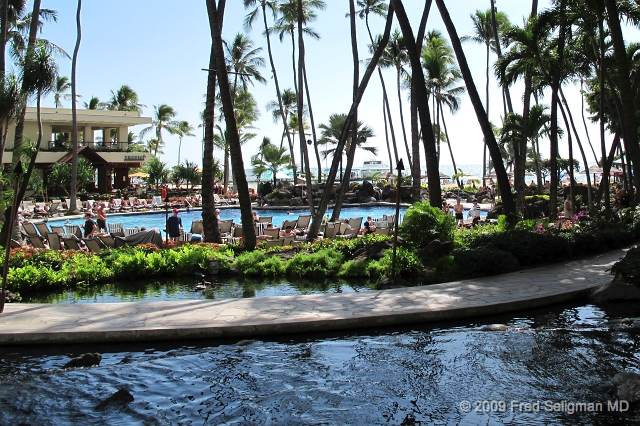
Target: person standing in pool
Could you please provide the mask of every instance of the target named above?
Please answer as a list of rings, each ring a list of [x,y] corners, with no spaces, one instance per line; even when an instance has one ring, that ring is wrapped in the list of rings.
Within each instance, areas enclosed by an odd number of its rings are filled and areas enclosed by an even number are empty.
[[[461,203],[461,200],[459,196],[456,203],[453,207],[455,215],[455,219],[456,219],[458,223],[458,227],[459,227],[463,226],[464,218],[463,213],[464,215],[464,207]]]
[[[105,206],[104,202],[103,202],[97,201],[99,202],[94,203],[96,207],[95,212],[97,218],[96,221],[98,231],[101,231],[108,232],[106,222],[106,215]]]
[[[167,230],[169,237],[173,242],[177,241],[180,236],[180,228],[182,227],[182,223],[181,219],[178,215],[179,210],[174,207],[172,216],[168,218],[167,223]]]

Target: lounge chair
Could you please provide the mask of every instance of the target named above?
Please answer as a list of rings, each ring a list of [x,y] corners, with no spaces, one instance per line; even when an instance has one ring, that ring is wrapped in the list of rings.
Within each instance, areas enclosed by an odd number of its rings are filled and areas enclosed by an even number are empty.
[[[89,238],[84,238],[83,241],[88,249],[90,251],[97,254],[101,252],[101,247],[97,239]]]
[[[23,210],[33,212],[33,211],[35,207],[34,203],[31,201],[27,200],[22,202],[22,208]]]
[[[47,233],[51,232],[50,231],[46,223],[40,222],[41,223],[36,223],[35,226],[40,234],[40,235],[44,237]]]
[[[263,230],[263,235],[264,235],[271,239],[278,239],[280,235],[280,228],[267,228]]]
[[[290,226],[295,229],[297,226],[297,220],[285,220],[282,225],[282,229],[286,229],[289,225]]]
[[[204,232],[203,227],[203,221],[201,220],[194,220],[193,222],[192,220],[191,228],[189,232],[192,234],[198,234],[202,236],[203,236]]]
[[[336,224],[327,224],[325,230],[324,234],[324,238],[331,239],[333,239],[336,235],[339,228]]]
[[[61,200],[53,200],[53,204],[58,203],[56,210],[59,216],[62,216],[68,209],[64,207]]]
[[[270,240],[266,240],[266,248],[279,246],[283,246],[284,240],[285,239],[272,239]]]
[[[230,202],[225,199],[214,193],[213,195],[214,199],[214,204],[217,205],[230,205]]]
[[[60,241],[60,236],[58,233],[54,232],[48,232],[46,235],[49,244],[49,248],[55,250],[62,250],[62,247]]]
[[[296,226],[296,229],[300,229],[302,230],[307,229],[311,221],[311,215],[299,215]]]
[[[114,237],[124,237],[125,235],[124,229],[122,223],[107,223],[109,234]]]
[[[97,239],[100,240],[105,247],[110,248],[115,247],[115,240],[112,236],[108,235],[104,235],[102,236],[98,236]]]
[[[62,235],[67,234],[75,235],[77,238],[81,239],[83,236],[82,232],[79,226],[77,225],[65,224],[65,226],[66,232]]]
[[[11,238],[10,247],[13,248],[22,248],[22,244],[18,240],[12,239]]]
[[[357,230],[361,229],[363,220],[363,217],[358,217],[360,218],[350,218],[348,223],[351,229],[357,229]]]
[[[64,227],[62,226],[51,225],[51,232],[58,233],[56,234],[61,235],[65,233]]]
[[[387,227],[379,227],[381,228],[376,228],[375,233],[375,234],[380,235],[390,235],[391,228]]]
[[[82,249],[78,243],[78,242],[74,236],[66,236],[62,238],[65,248],[65,249],[82,251]]]
[[[233,226],[233,220],[231,219],[229,220],[221,220],[218,222],[220,230],[221,235],[224,234],[228,234],[230,233]]]
[[[61,202],[59,201],[51,201],[53,202],[49,205],[49,209],[48,213],[50,217],[52,217],[56,214],[60,214],[59,208]]]
[[[293,241],[296,239],[293,237],[284,237],[283,240],[283,246],[291,246]]]
[[[273,216],[264,216],[259,218],[259,222],[268,223],[272,223]]]
[[[166,206],[162,199],[161,196],[153,196],[152,201],[152,205],[154,209],[160,209]]]
[[[35,226],[32,222],[28,221],[23,221],[21,224],[25,234],[28,237],[36,238],[40,236]]]
[[[39,237],[33,237],[27,236],[27,242],[32,246],[35,248],[40,248],[42,249],[47,248]]]

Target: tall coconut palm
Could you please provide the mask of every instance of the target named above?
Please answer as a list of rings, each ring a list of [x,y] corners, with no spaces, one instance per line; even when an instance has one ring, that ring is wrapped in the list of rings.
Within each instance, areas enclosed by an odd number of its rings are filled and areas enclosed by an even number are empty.
[[[285,136],[289,142],[290,157],[295,164],[295,157],[293,154],[294,150],[293,141],[290,135],[295,132],[290,132],[289,122],[291,114],[295,114],[297,110],[297,95],[292,89],[285,89],[279,97],[277,102],[273,101],[269,102],[266,106],[267,111],[272,111],[273,122],[277,122],[284,117],[284,129],[280,144],[280,148],[282,148]]]
[[[10,123],[16,121],[25,101],[23,93],[21,91],[19,78],[11,72],[0,79],[0,129],[2,129],[0,136],[0,164],[2,164],[2,159],[7,139],[8,130]]]
[[[142,108],[146,107],[146,105],[139,103],[138,96],[136,92],[128,85],[123,85],[115,92],[111,90],[111,98],[107,105],[107,109],[119,111],[135,111],[142,115]]]
[[[381,68],[395,68],[396,72],[397,92],[398,96],[401,125],[406,152],[410,164],[412,163],[410,150],[406,133],[402,103],[402,85],[401,80],[409,76],[405,66],[409,61],[409,56],[403,35],[397,28],[391,35],[389,42],[385,51],[380,61]]]
[[[317,40],[321,37],[312,29],[308,27],[308,23],[316,20],[317,16],[314,9],[322,10],[327,6],[323,0],[287,0],[279,6],[280,16],[271,30],[278,33],[281,43],[286,35],[290,35],[292,43],[292,64],[294,79],[294,88],[297,95],[300,87],[304,86],[314,142],[314,148],[319,169],[321,167],[315,131],[315,122],[312,109],[311,98],[306,77],[306,70],[304,64],[304,46],[303,35],[309,36]],[[296,71],[296,52],[295,35],[297,27],[299,32],[299,49],[301,53],[299,60],[301,65],[301,70]],[[296,172],[294,169],[294,180],[296,177]]]
[[[54,102],[55,108],[62,107],[62,99],[68,100],[71,99],[71,95],[65,93],[71,88],[71,84],[68,77],[64,76],[59,76],[57,79],[55,88],[54,89]]]
[[[156,106],[154,104],[154,112],[151,125],[140,132],[140,140],[148,133],[153,130],[155,130],[155,135],[158,143],[155,147],[162,146],[164,142],[163,135],[163,130],[166,130],[171,135],[179,134],[178,123],[174,119],[177,113],[171,106],[164,104]],[[157,148],[153,155],[157,157]]]
[[[289,89],[287,89],[281,94],[279,83],[272,52],[271,39],[270,40],[271,32],[267,20],[267,7],[271,13],[274,20],[277,16],[279,6],[278,1],[258,0],[243,0],[245,9],[259,5],[246,16],[244,23],[245,29],[250,29],[256,19],[261,8],[264,27],[264,34],[266,35],[269,60],[272,74],[274,80],[277,97],[277,108],[284,127],[283,138],[279,147],[282,148],[284,137],[288,139],[291,155],[293,155],[293,144],[289,134],[288,124],[287,103],[283,98]],[[288,105],[293,105],[296,96],[294,92]],[[275,106],[270,106],[274,113],[274,121],[275,119]]]
[[[336,152],[336,147],[347,120],[347,114],[331,114],[327,123],[318,125],[321,132],[321,138],[318,143],[323,147],[322,152],[325,157],[330,156],[334,156]],[[357,136],[355,142],[356,148],[369,152],[370,154],[377,155],[378,151],[376,147],[365,146],[366,140],[376,136],[375,135],[372,128],[366,125],[361,120],[357,120]],[[354,143],[353,135],[350,133],[347,139],[345,151]]]
[[[286,154],[286,147],[281,147],[279,148],[270,143],[262,144],[260,152],[252,157],[253,173],[258,176],[267,171],[271,172],[274,188],[277,183],[277,178],[276,176],[279,170],[291,164],[291,160],[290,156]]]
[[[194,129],[188,122],[183,120],[178,122],[177,129],[177,133],[179,137],[179,141],[178,164],[180,164],[181,152],[181,145],[183,137],[188,136],[196,136],[192,133]]]
[[[491,8],[484,12],[477,10],[471,17],[473,24],[475,33],[470,36],[465,36],[461,37],[461,42],[472,41],[476,43],[485,45],[486,51],[486,76],[485,99],[485,110],[488,117],[490,110],[489,94],[490,80],[489,74],[490,70],[490,52],[495,50],[495,38],[493,29]],[[506,27],[508,24],[508,19],[504,13],[498,12],[496,17],[499,27]],[[483,152],[483,177],[487,175],[487,171],[486,167],[487,161],[486,155],[488,150],[485,145]]]
[[[227,42],[224,44],[226,53],[225,57],[227,68],[233,75],[233,82],[231,87],[233,98],[237,98],[238,84],[242,86],[242,90],[247,90],[249,84],[253,85],[253,79],[266,84],[266,80],[260,73],[259,68],[264,67],[264,59],[258,56],[263,48],[255,48],[252,40],[243,34],[238,32],[231,43]]]
[[[99,98],[94,96],[92,96],[89,101],[88,103],[84,101],[84,107],[85,109],[96,110],[106,108],[106,105],[102,102],[100,102]]]
[[[492,130],[491,125],[485,112],[480,98],[475,85],[458,35],[445,4],[443,0],[435,0],[450,38],[466,87],[484,136],[489,152],[494,163],[498,184],[503,203],[503,208],[509,223],[513,226],[517,220],[515,208],[507,175],[503,165],[499,148]]]
[[[79,208],[76,205],[77,198],[78,174],[78,147],[79,139],[78,134],[77,109],[77,86],[76,81],[77,60],[81,39],[81,14],[82,0],[78,0],[77,7],[76,20],[77,36],[73,54],[71,75],[72,79],[71,89],[72,107],[72,126],[73,130],[72,145],[72,163],[71,192],[70,196],[71,202],[69,208],[71,211],[75,211]],[[60,84],[56,84],[56,89],[59,94],[59,85]]]
[[[30,54],[28,52],[22,72],[22,80],[29,93],[33,93],[36,99],[38,130],[38,137],[28,167],[22,181],[17,200],[21,201],[27,189],[31,175],[35,166],[35,162],[41,145],[42,139],[41,100],[43,96],[53,91],[58,73],[58,65],[47,47],[42,42],[38,42]]]

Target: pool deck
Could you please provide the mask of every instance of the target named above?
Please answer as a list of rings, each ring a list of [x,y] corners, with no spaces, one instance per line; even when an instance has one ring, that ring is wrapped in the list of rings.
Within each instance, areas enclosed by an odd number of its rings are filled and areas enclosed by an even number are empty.
[[[259,298],[162,302],[129,302],[105,304],[6,304],[4,313],[0,314],[0,345],[53,344],[100,342],[118,342],[218,338],[258,338],[271,335],[291,333],[309,333],[333,330],[355,329],[465,318],[525,310],[585,297],[590,289],[609,282],[612,278],[607,269],[624,255],[625,250],[618,250],[597,256],[567,263],[550,265],[498,276],[418,287],[356,293],[269,297]]]

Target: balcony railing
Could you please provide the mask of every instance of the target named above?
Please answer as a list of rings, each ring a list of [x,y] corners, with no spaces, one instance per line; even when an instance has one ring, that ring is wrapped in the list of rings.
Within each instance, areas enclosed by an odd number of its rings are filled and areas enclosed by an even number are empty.
[[[115,152],[131,152],[133,145],[131,145],[127,142],[118,142],[120,143],[109,142],[105,143],[101,141],[99,142],[80,142],[78,146],[87,146],[98,152],[104,152],[108,151]],[[48,141],[46,145],[41,146],[41,151],[60,152],[65,152],[70,150],[72,145],[71,142],[63,141]]]

